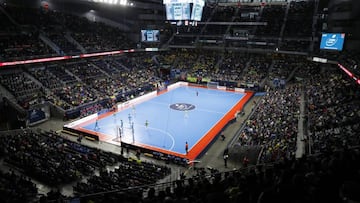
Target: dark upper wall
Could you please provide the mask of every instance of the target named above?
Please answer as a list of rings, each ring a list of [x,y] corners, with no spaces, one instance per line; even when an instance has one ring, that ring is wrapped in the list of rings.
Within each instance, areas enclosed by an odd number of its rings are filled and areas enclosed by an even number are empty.
[[[341,19],[352,19],[357,18],[360,16],[359,11],[360,13],[360,1],[358,0],[331,0],[328,7],[329,13],[334,20]]]
[[[47,0],[50,9],[56,10],[64,12],[70,12],[74,14],[81,15],[87,15],[85,14],[92,10],[93,13],[100,17],[112,20],[112,21],[119,22],[131,27],[134,30],[138,30],[143,26],[147,24],[163,23],[165,20],[164,6],[159,3],[152,3],[154,2],[145,3],[139,2],[135,3],[135,6],[128,6],[112,5],[101,3],[96,3],[78,0],[79,1],[69,0]],[[142,21],[147,21],[144,23],[141,24]],[[146,19],[142,19],[145,15]]]
[[[28,7],[35,8],[39,8],[41,4],[40,0],[0,0],[0,3],[8,5],[12,5]]]
[[[359,50],[360,48],[360,2],[359,0],[330,0],[328,8],[328,32],[342,32],[346,33],[345,49],[354,49]]]
[[[27,7],[38,8],[45,4],[48,4],[49,9],[54,10],[71,13],[75,13],[79,15],[85,14],[91,10],[96,11],[98,15],[116,21],[130,20],[135,21],[141,20],[141,16],[145,16],[147,20],[151,20],[151,19],[159,21],[160,18],[165,20],[164,5],[158,0],[149,0],[143,1],[139,0],[134,2],[134,6],[128,6],[112,5],[103,3],[99,3],[91,2],[84,0],[0,0],[0,4],[4,2],[8,5],[14,5],[18,6]]]

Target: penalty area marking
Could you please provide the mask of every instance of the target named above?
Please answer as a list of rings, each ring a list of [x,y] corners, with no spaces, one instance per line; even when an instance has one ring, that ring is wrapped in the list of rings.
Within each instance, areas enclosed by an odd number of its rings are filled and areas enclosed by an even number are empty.
[[[171,146],[168,150],[170,151],[174,148],[175,144],[175,140],[173,136],[168,132],[157,128],[148,127],[142,126],[143,128],[147,128],[152,130],[160,132],[169,136],[172,141],[172,145]]]

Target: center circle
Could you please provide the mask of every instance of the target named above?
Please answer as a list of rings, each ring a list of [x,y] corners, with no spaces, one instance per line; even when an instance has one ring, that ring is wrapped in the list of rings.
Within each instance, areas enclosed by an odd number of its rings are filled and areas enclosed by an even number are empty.
[[[170,107],[171,109],[181,111],[189,111],[195,109],[195,105],[186,103],[174,103],[176,104],[171,104]]]

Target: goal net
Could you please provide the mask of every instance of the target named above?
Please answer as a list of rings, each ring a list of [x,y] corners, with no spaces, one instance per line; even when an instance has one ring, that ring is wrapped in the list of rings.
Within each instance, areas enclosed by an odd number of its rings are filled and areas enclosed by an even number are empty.
[[[207,88],[214,89],[218,89],[219,83],[220,82],[216,82],[211,81],[207,82]]]
[[[160,82],[156,84],[157,95],[158,94],[159,94],[163,93],[167,91],[167,84]]]

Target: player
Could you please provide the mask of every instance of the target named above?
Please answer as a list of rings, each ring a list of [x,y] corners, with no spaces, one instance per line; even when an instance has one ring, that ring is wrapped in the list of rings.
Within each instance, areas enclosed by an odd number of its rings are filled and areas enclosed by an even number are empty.
[[[145,127],[147,128],[149,124],[148,120],[146,120],[145,123]]]
[[[116,122],[116,114],[114,112],[113,116],[114,120],[114,124],[116,124],[117,120]]]
[[[188,142],[185,143],[185,149],[187,155],[188,153]]]
[[[188,112],[188,110],[185,110],[184,113],[184,118],[188,118],[189,117]]]
[[[132,117],[130,113],[128,114],[129,124],[130,125],[131,125],[131,121]]]
[[[134,130],[134,122],[132,122],[131,125],[132,134],[133,144],[135,143],[135,139]]]
[[[119,127],[118,129],[118,133],[120,140],[122,137],[122,131]]]
[[[131,125],[132,134],[134,135],[134,122],[132,122]]]
[[[95,123],[95,127],[94,128],[95,130],[99,130],[100,128],[98,125],[98,118]]]
[[[132,113],[135,117],[136,113],[136,110],[135,105],[132,105]]]
[[[196,95],[197,97],[199,93],[197,92],[199,91],[196,91]]]

